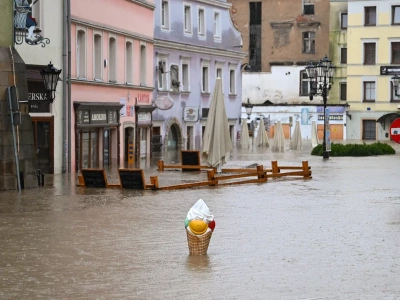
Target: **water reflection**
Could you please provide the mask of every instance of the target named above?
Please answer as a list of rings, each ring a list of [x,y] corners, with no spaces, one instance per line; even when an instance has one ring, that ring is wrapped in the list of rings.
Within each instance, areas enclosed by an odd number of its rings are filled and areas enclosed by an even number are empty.
[[[210,258],[208,254],[206,255],[194,255],[188,254],[186,262],[186,266],[189,271],[193,271],[210,272],[211,270],[210,262]]]

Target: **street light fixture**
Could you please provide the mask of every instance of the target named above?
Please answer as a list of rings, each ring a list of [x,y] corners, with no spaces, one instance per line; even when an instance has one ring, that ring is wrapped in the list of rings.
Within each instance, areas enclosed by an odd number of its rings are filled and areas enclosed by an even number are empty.
[[[350,105],[347,104],[345,110],[346,108],[346,116],[349,117],[350,121],[352,119],[352,115],[350,113]]]
[[[45,69],[41,69],[40,72],[44,81],[45,89],[49,94],[49,99],[52,103],[55,97],[55,93],[60,74],[62,70],[59,70],[53,67],[53,64],[50,62]]]
[[[323,97],[324,118],[323,141],[323,158],[328,160],[329,156],[326,147],[326,129],[328,121],[326,117],[326,113],[327,97],[333,83],[333,77],[335,69],[335,66],[332,65],[332,61],[326,56],[315,65],[311,61],[306,68],[307,74],[310,80],[310,91],[309,95],[311,101],[314,95],[319,95]]]
[[[395,92],[395,96],[400,96],[399,86],[400,84],[400,78],[397,74],[395,75],[391,78],[393,80],[393,84]]]
[[[248,97],[248,101],[247,104],[244,105],[246,112],[247,116],[248,114],[248,119],[250,119],[250,116],[252,112],[253,106],[254,105],[250,104],[249,99]]]

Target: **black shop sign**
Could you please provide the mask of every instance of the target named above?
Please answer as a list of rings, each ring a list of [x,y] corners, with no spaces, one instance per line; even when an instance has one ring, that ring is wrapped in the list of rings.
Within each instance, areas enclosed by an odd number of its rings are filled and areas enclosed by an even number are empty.
[[[49,94],[45,90],[43,81],[34,82],[32,81],[33,82],[28,82],[28,100],[29,112],[50,112],[50,105]]]

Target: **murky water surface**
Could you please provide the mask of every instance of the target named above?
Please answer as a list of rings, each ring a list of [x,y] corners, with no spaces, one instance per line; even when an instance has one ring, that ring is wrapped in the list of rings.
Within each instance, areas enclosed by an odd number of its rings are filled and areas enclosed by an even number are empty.
[[[362,158],[331,158],[327,161],[309,155],[311,147],[306,145],[303,150],[274,153],[269,150],[235,150],[227,167],[244,167],[254,163],[270,166],[272,160],[277,160],[279,165],[299,165],[307,159],[312,171],[312,179],[295,178],[270,180],[266,183],[167,191],[137,191],[118,189],[96,189],[77,187],[75,179],[65,175],[45,176],[45,187],[32,190],[24,190],[20,196],[14,191],[0,193],[0,299],[286,299],[400,299],[400,196],[399,189],[400,155]],[[217,226],[212,237],[207,256],[189,256],[184,227],[184,219],[189,209],[200,197],[206,202],[215,216]],[[154,161],[144,165],[146,182],[150,176],[159,175],[160,186],[175,183],[206,180],[206,172],[186,173],[175,171],[157,172]],[[166,162],[175,161],[174,156],[168,156]]]

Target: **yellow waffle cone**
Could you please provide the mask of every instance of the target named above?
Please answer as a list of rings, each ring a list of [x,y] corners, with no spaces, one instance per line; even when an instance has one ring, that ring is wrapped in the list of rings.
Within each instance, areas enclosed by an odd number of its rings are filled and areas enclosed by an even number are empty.
[[[212,231],[210,230],[204,234],[202,235],[196,235],[190,232],[190,230],[186,230],[187,234],[187,238],[189,250],[189,253],[193,255],[203,255],[207,254],[207,252],[210,240],[212,235]]]

